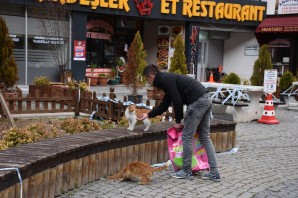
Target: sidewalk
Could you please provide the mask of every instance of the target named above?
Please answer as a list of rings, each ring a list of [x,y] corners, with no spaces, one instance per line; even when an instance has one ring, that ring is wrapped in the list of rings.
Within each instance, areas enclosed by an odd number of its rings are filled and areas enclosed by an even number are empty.
[[[257,123],[256,121],[245,123],[238,123],[236,127],[238,152],[232,154],[222,153],[217,154],[220,173],[223,181],[219,182],[206,181],[197,176],[192,180],[181,180],[170,177],[171,167],[166,171],[158,172],[153,174],[151,184],[147,185],[139,185],[135,182],[127,182],[111,181],[104,178],[80,188],[64,194],[59,198],[72,197],[80,198],[83,197],[93,198],[97,197],[112,198],[136,197],[149,198],[153,197],[162,198],[172,197],[176,198],[187,197],[233,198],[234,197],[247,198],[252,197],[256,198],[273,197],[294,198],[298,197],[298,176],[297,172],[298,156],[298,121],[298,111],[288,111],[285,106],[281,106],[277,109],[275,109],[276,117],[281,123],[277,125],[269,125]]]

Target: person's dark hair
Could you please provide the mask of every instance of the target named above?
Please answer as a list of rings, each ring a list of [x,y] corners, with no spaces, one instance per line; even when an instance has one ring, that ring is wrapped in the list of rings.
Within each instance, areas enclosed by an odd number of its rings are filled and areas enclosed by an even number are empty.
[[[148,77],[150,75],[155,75],[159,72],[160,72],[157,66],[153,64],[148,64],[150,65],[147,65],[143,71],[143,75],[146,77]]]

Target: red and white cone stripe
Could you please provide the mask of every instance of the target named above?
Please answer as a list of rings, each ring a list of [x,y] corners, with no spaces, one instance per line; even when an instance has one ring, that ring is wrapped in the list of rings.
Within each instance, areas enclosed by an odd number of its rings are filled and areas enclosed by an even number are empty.
[[[267,116],[275,116],[275,114],[274,110],[269,111],[271,110],[264,110],[262,115]]]

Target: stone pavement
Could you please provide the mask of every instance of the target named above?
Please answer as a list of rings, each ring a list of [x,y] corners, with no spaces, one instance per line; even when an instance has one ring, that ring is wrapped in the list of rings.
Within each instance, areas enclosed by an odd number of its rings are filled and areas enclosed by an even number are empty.
[[[192,197],[229,198],[237,197],[244,198],[258,198],[273,197],[294,198],[298,197],[298,111],[288,111],[285,106],[281,106],[277,109],[275,109],[276,117],[281,123],[277,125],[271,125],[261,124],[254,121],[247,123],[238,123],[236,128],[237,134],[237,142],[238,152],[231,154],[223,153],[217,154],[220,173],[222,178],[222,182],[214,182],[201,179],[197,174],[192,181],[170,178],[171,167],[168,170],[156,173],[151,177],[152,181],[150,185],[139,185],[135,182],[127,182],[111,181],[104,178],[69,192],[61,196],[61,198],[70,197],[82,198],[83,197],[94,198],[98,197],[111,198],[129,198],[136,197],[149,198],[153,197],[160,198]]]

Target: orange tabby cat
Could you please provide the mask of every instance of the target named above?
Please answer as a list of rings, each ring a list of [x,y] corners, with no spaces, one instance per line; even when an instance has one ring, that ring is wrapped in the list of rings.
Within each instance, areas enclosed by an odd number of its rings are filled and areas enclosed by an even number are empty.
[[[125,181],[126,180],[136,179],[140,179],[139,184],[143,184],[145,185],[149,184],[153,172],[156,172],[164,170],[169,166],[169,162],[171,161],[168,161],[164,166],[160,167],[152,167],[148,164],[143,162],[134,162],[130,163],[123,168],[119,173],[116,173],[111,176],[107,177],[110,179]]]

